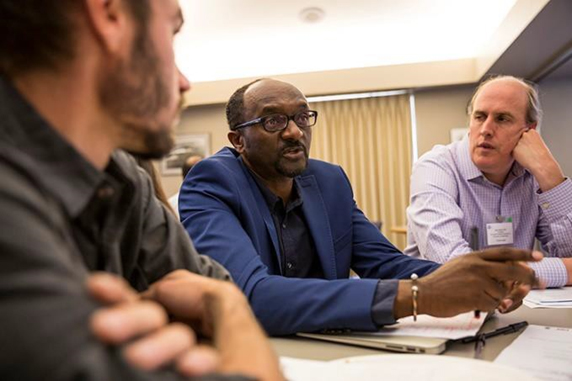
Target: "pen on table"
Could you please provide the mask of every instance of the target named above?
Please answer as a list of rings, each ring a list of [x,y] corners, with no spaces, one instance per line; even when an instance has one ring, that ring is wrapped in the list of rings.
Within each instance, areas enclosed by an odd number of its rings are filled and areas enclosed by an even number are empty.
[[[484,334],[480,334],[475,337],[475,342],[476,340],[475,347],[475,351],[474,358],[477,359],[481,359],[482,357],[482,351],[486,343],[486,338]]]
[[[464,343],[469,343],[501,335],[513,333],[517,332],[524,327],[528,325],[528,321],[524,321],[512,324],[507,326],[499,328],[493,331],[474,336],[459,339],[459,342]]]
[[[472,252],[473,251],[474,252],[479,250],[479,232],[477,227],[473,226],[470,231],[470,239],[469,244]],[[480,311],[475,309],[474,313],[474,317],[478,319],[480,318]]]

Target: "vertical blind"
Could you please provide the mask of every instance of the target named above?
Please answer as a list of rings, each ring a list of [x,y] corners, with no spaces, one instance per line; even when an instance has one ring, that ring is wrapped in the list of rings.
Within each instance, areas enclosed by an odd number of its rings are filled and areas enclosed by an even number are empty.
[[[409,201],[409,185],[411,170],[412,147],[411,142],[411,117],[409,95],[403,95],[312,103],[312,107],[319,112],[318,123],[313,129],[311,157],[340,165],[344,168],[352,184],[357,204],[370,220],[382,222],[382,231],[398,248],[403,249],[406,243],[405,234],[390,233],[391,227],[406,226],[406,215],[405,211]]]

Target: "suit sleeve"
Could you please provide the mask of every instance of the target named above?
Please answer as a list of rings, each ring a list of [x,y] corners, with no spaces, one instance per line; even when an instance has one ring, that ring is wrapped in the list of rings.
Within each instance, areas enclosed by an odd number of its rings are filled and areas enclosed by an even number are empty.
[[[284,335],[303,331],[308,332],[331,328],[348,328],[356,330],[373,330],[377,328],[371,318],[371,308],[377,280],[333,280],[288,278],[277,275],[271,275],[262,260],[251,238],[242,224],[247,223],[244,214],[256,212],[246,208],[241,201],[248,196],[242,194],[251,190],[240,188],[231,169],[214,160],[203,160],[195,166],[183,183],[179,200],[181,218],[199,251],[213,258],[224,265],[230,272],[234,280],[247,296],[257,317],[268,333],[272,335]]]
[[[90,317],[100,306],[90,298],[85,289],[85,281],[88,275],[79,253],[63,232],[67,223],[52,199],[41,194],[34,186],[33,179],[24,178],[11,167],[0,164],[0,221],[0,345],[0,380],[7,380],[151,380],[177,380],[182,379],[173,372],[166,371],[147,373],[134,369],[125,362],[121,354],[121,347],[111,347],[104,345],[91,335],[89,327]]]
[[[393,312],[393,305],[398,286],[397,279],[409,279],[414,272],[419,276],[424,276],[437,269],[439,265],[430,261],[417,259],[404,255],[394,246],[387,239],[367,218],[354,201],[351,206],[353,232],[352,239],[352,260],[351,267],[361,278],[380,278],[375,294],[372,309],[372,316],[376,324],[380,326],[395,323]],[[350,182],[343,170],[339,168],[349,191],[353,195]]]

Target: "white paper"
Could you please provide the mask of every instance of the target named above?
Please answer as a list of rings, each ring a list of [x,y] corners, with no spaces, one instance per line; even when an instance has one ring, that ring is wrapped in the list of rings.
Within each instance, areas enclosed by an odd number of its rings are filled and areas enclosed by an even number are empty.
[[[562,287],[564,288],[540,290],[532,290],[526,297],[524,301],[526,305],[532,308],[572,308],[572,287]]]
[[[504,349],[494,362],[496,363],[516,367],[542,380],[557,381],[568,381],[572,380],[572,328],[564,328],[530,325],[526,329],[511,345]]]
[[[352,357],[327,362],[323,361],[304,360],[282,357],[281,362],[283,373],[289,381],[350,381],[356,380],[363,381],[402,381],[406,380],[425,381],[449,381],[468,380],[505,381],[509,380],[532,381],[536,379],[517,369],[480,360],[443,356],[403,354],[399,355],[377,355]]]
[[[532,309],[541,308],[561,309],[572,308],[572,304],[563,303],[549,304],[543,303],[545,304],[539,304],[529,301],[525,299],[523,302],[524,305]]]
[[[400,318],[397,324],[384,327],[377,332],[359,332],[359,334],[377,336],[406,336],[425,337],[449,339],[457,339],[475,335],[477,333],[484,322],[487,314],[482,312],[477,320],[474,316],[473,311],[449,318],[438,318],[427,315],[419,315],[416,323],[413,321],[413,317]]]

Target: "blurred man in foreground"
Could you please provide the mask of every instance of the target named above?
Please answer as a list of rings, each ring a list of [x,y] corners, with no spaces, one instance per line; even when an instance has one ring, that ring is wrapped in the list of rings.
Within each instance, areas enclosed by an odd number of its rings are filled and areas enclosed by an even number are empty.
[[[79,1],[7,0],[0,2],[0,64],[0,268],[0,380],[175,380],[208,374],[204,379],[245,379],[237,374],[270,380],[281,379],[276,358],[240,291],[230,283],[228,273],[216,262],[198,255],[180,224],[154,197],[149,178],[123,150],[151,158],[159,158],[172,148],[172,123],[178,114],[181,95],[190,85],[175,65],[172,42],[183,21],[177,0],[87,0]],[[195,332],[212,337],[213,347],[196,346]],[[89,277],[94,270],[108,273]],[[169,318],[186,323],[170,323]],[[209,279],[191,272],[219,279]]]

